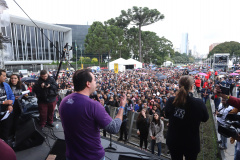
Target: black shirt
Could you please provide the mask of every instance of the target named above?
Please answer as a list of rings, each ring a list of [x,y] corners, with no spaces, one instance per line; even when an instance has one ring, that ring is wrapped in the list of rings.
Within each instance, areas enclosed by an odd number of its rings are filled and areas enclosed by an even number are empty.
[[[195,98],[191,96],[189,96],[188,95],[186,104],[182,107],[176,107],[172,104],[174,100],[175,97],[170,97],[167,102],[166,104],[165,111],[166,118],[170,119],[169,120],[169,127],[168,129],[166,142],[170,150],[181,150],[182,152],[197,153],[200,151],[200,147],[199,128],[201,122],[205,122],[207,121],[209,117],[206,106],[205,105],[201,99]]]

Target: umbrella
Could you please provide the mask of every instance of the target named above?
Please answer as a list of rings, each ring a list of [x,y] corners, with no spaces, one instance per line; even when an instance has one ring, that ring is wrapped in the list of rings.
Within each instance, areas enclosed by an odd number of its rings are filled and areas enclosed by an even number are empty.
[[[239,75],[238,73],[237,73],[231,73],[228,75],[234,75],[232,76]]]
[[[29,77],[23,77],[21,80],[21,82],[27,82],[31,83],[32,82],[36,82],[37,80],[33,78]]]
[[[161,75],[163,76],[159,76],[158,79],[159,80],[167,79],[167,76]]]
[[[159,77],[163,75],[164,74],[158,73],[157,72],[156,76]]]
[[[194,71],[188,73],[191,75],[194,74],[198,73]]]
[[[240,72],[240,70],[236,70],[235,72]]]
[[[199,73],[197,74],[206,76],[208,74],[203,73]]]
[[[225,75],[227,73],[225,72],[220,72],[217,74],[221,75]]]

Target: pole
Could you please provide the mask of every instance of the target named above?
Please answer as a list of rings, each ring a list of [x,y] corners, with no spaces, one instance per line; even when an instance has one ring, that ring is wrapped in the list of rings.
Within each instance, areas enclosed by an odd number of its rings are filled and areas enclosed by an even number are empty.
[[[81,46],[81,67],[83,70],[82,63],[82,43]]]
[[[76,71],[77,69],[77,46],[76,41],[75,39],[75,43],[76,55]]]

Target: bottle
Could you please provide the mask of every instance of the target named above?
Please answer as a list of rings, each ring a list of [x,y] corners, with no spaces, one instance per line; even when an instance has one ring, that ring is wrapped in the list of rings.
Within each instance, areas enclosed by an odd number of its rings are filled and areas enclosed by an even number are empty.
[[[59,124],[56,124],[55,127],[57,129],[59,129]]]

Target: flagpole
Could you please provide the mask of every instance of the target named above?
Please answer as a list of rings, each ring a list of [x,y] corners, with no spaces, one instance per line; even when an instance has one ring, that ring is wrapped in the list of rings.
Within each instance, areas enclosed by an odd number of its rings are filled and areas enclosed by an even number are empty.
[[[78,70],[77,67],[77,46],[76,41],[75,39],[75,43],[76,55],[76,70]]]

